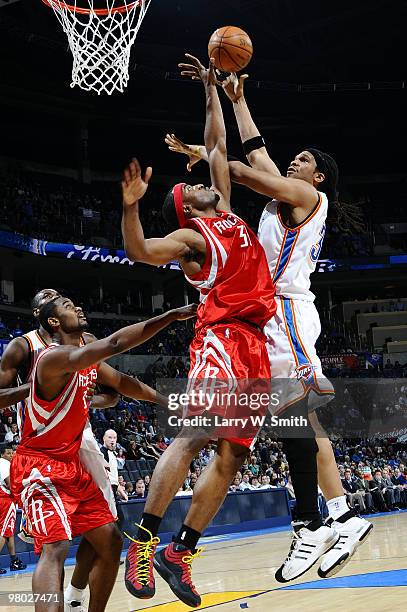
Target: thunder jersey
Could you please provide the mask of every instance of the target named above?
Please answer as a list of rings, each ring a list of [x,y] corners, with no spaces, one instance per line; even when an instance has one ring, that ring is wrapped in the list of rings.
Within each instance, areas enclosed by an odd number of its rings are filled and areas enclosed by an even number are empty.
[[[10,461],[0,457],[0,497],[6,495],[11,496],[10,490],[6,483],[6,478],[10,477]]]
[[[270,272],[276,291],[276,295],[288,298],[314,301],[315,297],[310,290],[310,274],[315,271],[317,261],[320,254],[325,233],[328,208],[328,200],[324,193],[318,192],[319,200],[316,207],[303,222],[294,228],[290,228],[283,223],[280,212],[280,203],[274,200],[267,204],[261,216],[258,232],[258,238],[265,251]]]
[[[71,460],[79,451],[83,433],[88,417],[88,408],[87,393],[89,385],[97,379],[97,365],[73,373],[62,391],[55,399],[48,401],[41,399],[37,392],[37,368],[42,358],[59,345],[53,344],[43,349],[37,358],[30,381],[30,395],[25,401],[25,416],[21,440],[17,450],[19,454],[44,454],[49,457],[61,460]]]
[[[28,362],[24,364],[19,370],[17,376],[17,382],[19,386],[28,383],[39,355],[42,350],[48,346],[38,330],[33,330],[22,336],[28,344],[29,352]],[[20,432],[22,429],[24,424],[25,404],[25,399],[17,404],[17,423]]]
[[[256,236],[243,220],[232,213],[220,212],[216,218],[195,218],[188,221],[185,227],[191,228],[202,234],[206,243],[206,258],[200,272],[192,276],[185,275],[187,280],[200,292],[200,302],[197,313],[196,331],[205,326],[237,319],[254,324],[261,328],[274,315],[276,308],[274,297],[275,291],[272,283],[265,253]]]

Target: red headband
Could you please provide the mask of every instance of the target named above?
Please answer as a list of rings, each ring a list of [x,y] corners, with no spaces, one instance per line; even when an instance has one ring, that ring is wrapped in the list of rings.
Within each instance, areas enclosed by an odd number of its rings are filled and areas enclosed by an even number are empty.
[[[174,200],[175,208],[176,213],[179,224],[181,228],[186,224],[187,220],[184,213],[183,204],[183,198],[182,196],[183,192],[183,188],[185,185],[185,183],[177,183],[173,188],[172,192]]]

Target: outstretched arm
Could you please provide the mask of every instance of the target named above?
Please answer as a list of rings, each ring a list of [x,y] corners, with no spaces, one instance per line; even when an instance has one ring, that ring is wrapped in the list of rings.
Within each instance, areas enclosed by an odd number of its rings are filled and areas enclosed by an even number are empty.
[[[106,338],[93,342],[82,347],[61,346],[43,356],[39,364],[42,378],[56,376],[67,373],[79,371],[108,358],[126,351],[145,342],[171,323],[177,320],[184,320],[194,317],[196,313],[196,305],[191,305],[172,310],[151,319],[125,327]]]
[[[9,343],[4,352],[0,364],[0,408],[5,408],[26,398],[29,394],[29,386],[28,384],[17,387],[9,388],[13,385],[17,385],[17,378],[18,370],[28,358],[28,346],[23,338],[16,338]]]
[[[248,76],[247,74],[242,75],[238,78],[235,73],[231,73],[227,79],[222,84],[224,91],[233,104],[233,107],[242,143],[244,143],[256,137],[260,137],[260,133],[252,117],[244,96],[244,83]],[[265,146],[262,146],[246,154],[247,159],[252,167],[261,171],[265,171],[280,177],[280,172],[273,160],[270,157]]]
[[[98,382],[100,382],[104,385],[107,385],[119,393],[124,396],[155,403],[167,408],[168,404],[168,399],[164,396],[135,377],[134,378],[117,371],[106,363],[100,365],[98,372]]]
[[[91,395],[90,388],[88,390],[91,408],[98,409],[104,409],[114,407],[116,406],[120,398],[120,394],[112,388],[108,386],[103,386],[101,389],[100,385],[95,385],[95,391]],[[86,344],[94,342],[98,339],[90,332],[85,332],[82,336]]]
[[[313,209],[318,200],[318,195],[313,186],[303,181],[296,179],[288,179],[280,175],[274,174],[269,171],[259,171],[255,168],[250,167],[238,161],[230,161],[228,164],[230,176],[232,181],[246,186],[257,192],[267,196],[271,198],[275,198],[285,202],[293,207],[301,207]],[[179,140],[175,135],[167,136],[166,141],[170,146],[171,150],[189,155],[191,150],[197,151],[201,155],[201,159],[206,160],[202,153],[202,148],[197,145],[188,145]]]
[[[205,248],[204,240],[196,231],[185,229],[180,229],[162,238],[145,239],[139,215],[139,200],[145,195],[152,172],[151,168],[147,168],[144,179],[142,179],[140,165],[134,158],[124,172],[122,183],[123,206],[122,225],[122,233],[127,257],[133,261],[139,261],[158,266],[163,265],[175,260],[180,260],[188,257],[190,250],[199,246]]]
[[[299,179],[294,179],[270,174],[269,172],[259,171],[240,162],[229,162],[230,173],[233,181],[244,185],[257,192],[280,201],[284,202],[293,207],[299,207],[311,210],[318,203],[318,192],[311,184]]]
[[[179,64],[182,75],[192,77],[193,80],[199,79],[204,83],[206,98],[206,119],[204,137],[205,147],[207,152],[212,184],[212,186],[217,192],[221,199],[217,206],[217,210],[230,211],[230,201],[231,185],[227,158],[226,139],[226,132],[222,110],[217,90],[217,81],[215,73],[215,69],[212,59],[207,70],[198,59],[186,53],[186,57],[190,60],[191,64]]]

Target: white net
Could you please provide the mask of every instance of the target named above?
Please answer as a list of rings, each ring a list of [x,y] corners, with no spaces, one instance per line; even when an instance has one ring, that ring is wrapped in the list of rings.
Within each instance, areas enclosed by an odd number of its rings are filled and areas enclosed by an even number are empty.
[[[152,0],[105,0],[105,7],[101,9],[94,6],[94,0],[64,2],[60,0],[42,0],[46,4],[51,6],[68,38],[69,46],[73,56],[73,62],[71,88],[77,85],[87,91],[94,91],[99,94],[104,92],[110,95],[115,91],[123,92],[128,83],[129,77],[129,64],[131,48],[133,44],[150,4]]]

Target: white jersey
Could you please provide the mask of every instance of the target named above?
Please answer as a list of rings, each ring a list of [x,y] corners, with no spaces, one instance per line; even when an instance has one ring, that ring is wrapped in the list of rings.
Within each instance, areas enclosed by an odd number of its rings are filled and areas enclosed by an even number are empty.
[[[7,460],[3,458],[0,458],[0,491],[8,495],[11,495],[10,490],[6,483],[6,478],[10,477],[10,461]]]
[[[280,204],[274,200],[267,204],[260,219],[258,234],[259,240],[265,251],[270,271],[276,291],[277,296],[314,302],[315,296],[310,290],[310,274],[315,271],[317,261],[320,254],[325,233],[328,201],[324,193],[318,192],[319,200],[315,209],[303,222],[294,228],[290,228],[283,223],[280,212]]]
[[[42,350],[48,346],[45,340],[41,336],[38,330],[32,330],[22,336],[28,344],[29,350],[29,359],[27,364],[18,373],[17,378],[18,386],[29,382],[38,357]],[[17,406],[17,422],[19,431],[22,431],[24,421],[25,401],[21,401]]]

